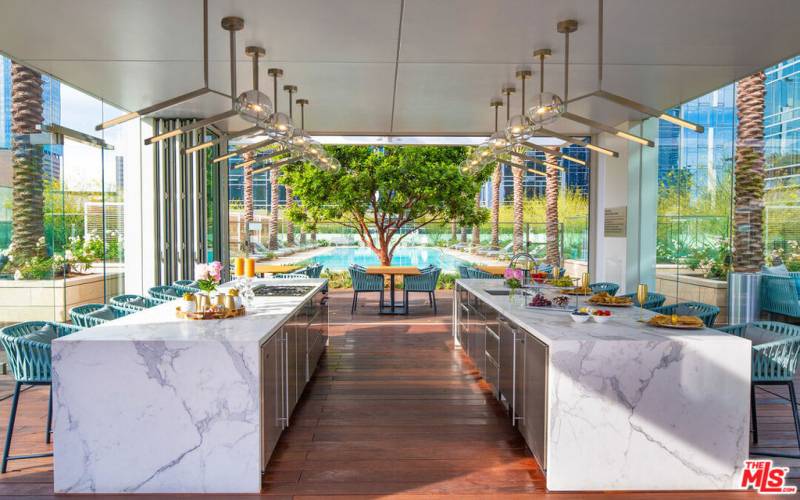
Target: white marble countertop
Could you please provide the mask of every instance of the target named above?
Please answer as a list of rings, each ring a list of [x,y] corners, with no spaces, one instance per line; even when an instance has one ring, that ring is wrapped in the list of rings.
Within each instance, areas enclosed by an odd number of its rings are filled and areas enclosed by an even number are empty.
[[[612,311],[612,316],[610,320],[602,324],[590,320],[584,323],[575,323],[568,313],[556,310],[550,311],[541,308],[535,309],[511,304],[509,296],[492,295],[485,290],[498,290],[505,289],[502,280],[476,280],[457,280],[457,283],[546,344],[551,345],[556,341],[581,340],[644,342],[686,340],[702,342],[749,343],[749,341],[714,329],[706,328],[699,330],[681,330],[653,327],[638,321],[641,314],[646,320],[656,314],[636,307],[604,307],[585,303],[586,297],[578,297],[580,308],[585,306]],[[544,295],[550,298],[560,294],[555,290],[544,289]],[[574,309],[575,297],[569,296],[570,302],[566,309]]]
[[[96,341],[189,341],[196,342],[209,341],[216,342],[222,339],[231,342],[251,342],[263,343],[303,303],[323,286],[326,280],[322,279],[287,280],[259,279],[254,281],[254,285],[289,285],[314,286],[309,293],[300,297],[257,297],[244,316],[220,320],[208,320],[196,321],[177,318],[174,312],[180,301],[172,301],[90,328],[60,338],[54,341],[61,343]]]

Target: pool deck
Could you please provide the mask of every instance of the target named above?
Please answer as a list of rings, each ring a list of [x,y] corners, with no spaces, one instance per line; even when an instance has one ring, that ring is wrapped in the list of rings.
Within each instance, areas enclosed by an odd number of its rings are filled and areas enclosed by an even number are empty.
[[[277,265],[294,264],[326,253],[337,248],[363,248],[355,246],[328,246],[326,247],[320,247],[295,253],[291,255],[280,257],[268,261]],[[504,265],[508,262],[499,261],[499,260],[462,251],[444,247],[424,247],[427,248],[432,248],[440,250],[445,254],[469,263],[487,265]],[[407,248],[415,248],[413,247],[404,247]]]

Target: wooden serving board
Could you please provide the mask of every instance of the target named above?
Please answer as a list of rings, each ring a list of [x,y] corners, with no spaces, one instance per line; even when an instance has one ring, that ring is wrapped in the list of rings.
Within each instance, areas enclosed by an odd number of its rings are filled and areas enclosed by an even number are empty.
[[[180,310],[180,307],[176,307],[176,317],[183,319],[194,320],[205,320],[226,319],[245,315],[246,311],[244,307],[239,308],[234,311],[227,311],[222,312],[216,311],[194,312],[187,313]]]

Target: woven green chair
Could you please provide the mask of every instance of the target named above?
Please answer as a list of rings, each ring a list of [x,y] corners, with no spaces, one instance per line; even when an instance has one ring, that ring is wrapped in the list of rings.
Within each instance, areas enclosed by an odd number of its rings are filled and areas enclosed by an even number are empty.
[[[651,310],[662,306],[666,300],[666,298],[664,295],[654,292],[649,292],[646,300],[644,304],[640,304],[637,297],[636,293],[625,294],[619,297],[630,298],[635,306],[640,307]]]
[[[405,276],[403,282],[403,294],[406,314],[408,314],[409,304],[409,293],[413,292],[424,293],[428,293],[429,303],[434,310],[434,314],[438,314],[435,293],[436,287],[441,269],[434,266],[430,266],[422,270],[420,275],[415,275]]]
[[[720,309],[716,306],[698,302],[682,302],[665,306],[649,309],[654,312],[665,315],[670,315],[676,312],[683,315],[695,316],[701,319],[707,327],[712,328]]]
[[[762,273],[761,277],[760,298],[760,306],[762,311],[766,311],[770,314],[779,314],[795,318],[800,317],[800,300],[795,279],[800,276],[799,272],[793,272],[786,276],[781,276]]]
[[[797,399],[793,381],[800,356],[800,326],[770,321],[761,321],[752,323],[727,326],[718,329],[741,337],[750,339],[753,344],[752,350],[751,385],[751,416],[753,431],[753,442],[758,443],[757,418],[755,395],[755,386],[760,385],[787,385],[798,445],[800,451],[800,418],[797,407]],[[786,456],[778,454],[773,456]]]
[[[70,318],[73,324],[77,325],[84,328],[90,328],[104,323],[133,313],[133,310],[113,305],[99,304],[84,304],[86,305],[76,306],[70,310]],[[102,310],[105,314],[101,316],[96,314]]]
[[[171,285],[182,292],[195,293],[201,291],[196,285],[196,280],[178,280]]]
[[[470,279],[502,279],[502,276],[497,276],[487,272],[481,270],[476,268],[471,267],[467,269]]]
[[[182,296],[183,293],[184,292],[175,287],[169,286],[156,286],[148,289],[148,295],[160,303],[163,303],[178,299]]]
[[[382,275],[373,275],[367,274],[365,269],[360,266],[353,265],[348,269],[351,276],[353,291],[353,299],[351,309],[351,314],[356,312],[357,305],[358,293],[374,292],[378,292],[380,296],[380,304],[383,304],[384,296],[384,280]]]
[[[595,293],[605,292],[612,296],[616,295],[616,294],[619,289],[619,285],[615,283],[609,282],[599,282],[595,283],[589,284],[589,288]]]
[[[118,307],[129,309],[134,312],[137,312],[154,306],[161,303],[153,299],[134,294],[125,294],[112,297],[110,301],[111,304]]]
[[[32,458],[49,457],[53,453],[45,453],[9,456],[21,388],[25,385],[51,385],[52,368],[51,361],[51,342],[53,338],[61,337],[80,330],[79,326],[41,321],[31,321],[13,325],[0,329],[0,344],[6,353],[8,365],[15,380],[15,387],[12,401],[0,472],[6,473],[8,461]],[[52,425],[52,391],[51,389],[46,427],[45,442],[50,444]]]

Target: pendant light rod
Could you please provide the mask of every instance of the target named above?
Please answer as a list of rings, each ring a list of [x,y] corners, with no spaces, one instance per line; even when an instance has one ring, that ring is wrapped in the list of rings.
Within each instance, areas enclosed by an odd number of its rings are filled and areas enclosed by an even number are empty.
[[[563,97],[564,107],[566,111],[569,95],[569,34],[578,30],[578,21],[571,19],[557,22],[557,31],[565,35],[564,76],[564,90]]]
[[[258,70],[259,66],[259,58],[265,55],[266,52],[264,48],[257,46],[247,46],[244,53],[252,58],[252,71],[253,89],[259,91],[259,74]]]
[[[516,89],[513,85],[507,84],[502,89],[502,93],[506,95],[506,121],[510,120],[510,95],[514,93]]]
[[[603,45],[604,37],[603,29],[604,23],[603,19],[604,5],[604,0],[598,0],[598,40],[597,44],[598,50],[598,90],[602,90],[603,68],[603,63],[604,49]]]
[[[235,105],[236,99],[238,95],[237,91],[236,58],[236,32],[242,30],[244,27],[244,21],[241,17],[231,16],[222,18],[221,25],[223,29],[229,32],[230,68],[231,98],[232,106]]]
[[[503,101],[499,98],[492,98],[490,101],[490,106],[494,108],[494,131],[498,133],[498,119],[499,107],[503,107]]]
[[[203,51],[203,71],[204,87],[209,88],[209,44],[208,21],[208,0],[203,0]]]
[[[294,85],[284,85],[283,88],[284,91],[288,92],[289,96],[289,117],[293,120],[293,95],[298,91],[298,87]]]
[[[532,71],[529,69],[520,69],[516,71],[516,77],[521,80],[521,115],[524,116],[526,112],[525,107],[526,80],[532,76]]]
[[[283,76],[283,70],[279,68],[268,68],[268,75],[273,78],[273,104],[274,112],[277,113],[278,111],[278,97],[277,99],[278,91],[278,84],[277,82],[278,78]]]
[[[300,107],[301,109],[301,130],[305,131],[304,118],[304,110],[305,106],[309,104],[309,100],[307,99],[297,99],[296,102]]]
[[[539,59],[540,69],[540,93],[544,93],[544,63],[545,59],[551,56],[553,52],[548,48],[543,49],[538,49],[534,51],[533,56]]]

